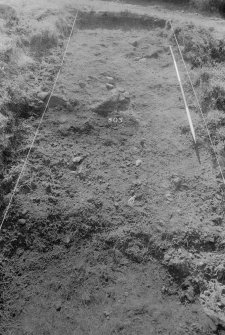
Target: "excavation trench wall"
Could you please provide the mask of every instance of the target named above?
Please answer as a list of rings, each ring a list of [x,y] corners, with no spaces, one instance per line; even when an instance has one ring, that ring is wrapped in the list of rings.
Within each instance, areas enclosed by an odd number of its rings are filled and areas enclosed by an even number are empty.
[[[114,12],[116,13],[110,12],[79,12],[78,21],[78,25],[80,29],[94,29],[102,27],[106,29],[122,29],[126,30],[135,29],[144,29],[149,30],[159,28],[165,28],[167,20],[154,17],[151,17],[147,15],[140,15],[132,13],[126,12]]]

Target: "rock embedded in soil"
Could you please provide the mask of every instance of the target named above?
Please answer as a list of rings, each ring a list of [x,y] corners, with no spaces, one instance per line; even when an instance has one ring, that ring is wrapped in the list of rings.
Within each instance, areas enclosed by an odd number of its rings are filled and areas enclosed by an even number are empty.
[[[119,99],[119,92],[116,90],[112,92],[111,96],[92,106],[91,108],[92,112],[96,113],[102,116],[107,116],[111,113],[115,111],[117,108],[118,103]]]
[[[137,159],[135,163],[136,167],[138,167],[142,164],[142,160],[141,159]]]
[[[64,96],[61,96],[57,94],[53,94],[49,102],[49,106],[50,108],[61,107],[67,108],[71,106],[70,105],[69,103]]]
[[[119,102],[122,103],[126,102],[126,98],[121,94],[119,97]]]
[[[171,193],[167,193],[165,196],[167,200],[168,201],[172,201],[173,199],[173,197]]]
[[[109,318],[111,313],[111,312],[107,310],[106,309],[103,313],[105,317]]]
[[[62,303],[61,300],[59,300],[55,302],[55,307],[56,311],[60,311],[62,307]]]
[[[78,164],[82,162],[83,158],[82,156],[77,156],[75,157],[74,157],[72,161],[73,163],[74,164]]]
[[[142,147],[143,149],[145,147],[146,139],[142,139],[140,142],[140,144]]]
[[[79,86],[82,88],[85,88],[86,86],[87,85],[83,82],[79,82]]]
[[[115,86],[109,83],[108,84],[107,82],[106,87],[108,90],[112,90],[114,87]]]
[[[112,85],[116,84],[115,83],[115,81],[113,77],[106,77],[107,82]]]
[[[26,220],[24,219],[19,219],[18,222],[21,226],[22,225],[26,224]]]
[[[153,58],[157,59],[159,57],[159,53],[162,51],[159,50],[157,50],[155,51],[149,55],[145,55],[144,58]]]
[[[67,235],[64,240],[65,245],[68,247],[70,245],[71,241],[72,241],[71,236]]]
[[[84,159],[84,157],[82,156],[77,156],[73,158],[71,163],[69,163],[69,168],[73,170],[74,169],[76,170],[79,165],[81,164]]]
[[[138,42],[136,41],[135,41],[131,43],[132,46],[137,47],[138,46]]]
[[[126,99],[130,99],[130,93],[126,91],[123,93],[123,95]]]
[[[22,255],[24,252],[24,250],[20,248],[19,248],[16,253],[18,256],[22,256]]]
[[[37,96],[37,97],[43,101],[45,101],[48,97],[49,99],[50,94],[51,93],[47,92],[42,91],[38,93]]]
[[[23,215],[21,216],[25,216],[28,212],[28,210],[26,209],[24,209],[21,214]]]

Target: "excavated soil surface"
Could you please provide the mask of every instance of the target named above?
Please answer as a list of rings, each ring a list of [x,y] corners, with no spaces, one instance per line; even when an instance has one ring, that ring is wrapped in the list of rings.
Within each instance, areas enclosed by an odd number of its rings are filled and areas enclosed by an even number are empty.
[[[65,63],[57,87],[14,201],[12,210],[3,230],[3,237],[7,259],[4,269],[4,282],[2,322],[2,334],[21,335],[74,334],[149,334],[222,334],[219,329],[223,325],[224,273],[221,266],[223,257],[224,241],[221,191],[217,168],[213,164],[207,145],[200,138],[197,155],[191,138],[172,59],[168,48],[169,34],[165,27],[166,21],[127,15],[97,14],[93,13],[80,13],[78,28],[72,37]],[[39,120],[31,117],[28,121],[32,133]],[[212,288],[211,279],[218,283],[219,295],[214,299],[217,288]],[[199,122],[199,117],[191,106],[194,123]],[[12,168],[8,173],[8,177],[13,174]],[[26,149],[20,155],[25,158]]]

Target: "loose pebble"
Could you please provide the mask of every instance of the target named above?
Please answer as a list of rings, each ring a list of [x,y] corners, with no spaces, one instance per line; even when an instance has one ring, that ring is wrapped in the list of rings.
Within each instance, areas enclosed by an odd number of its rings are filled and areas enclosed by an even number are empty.
[[[106,77],[107,82],[110,84],[114,85],[115,81],[113,77]]]
[[[141,165],[142,164],[142,160],[141,159],[137,159],[135,163],[135,164],[137,167]]]
[[[115,86],[109,83],[108,84],[107,82],[106,87],[108,90],[112,90],[114,87]]]

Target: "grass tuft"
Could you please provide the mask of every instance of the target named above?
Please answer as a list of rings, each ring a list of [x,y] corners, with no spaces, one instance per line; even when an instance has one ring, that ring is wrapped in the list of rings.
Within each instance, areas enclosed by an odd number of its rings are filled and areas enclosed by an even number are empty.
[[[52,48],[56,47],[58,44],[58,35],[56,31],[52,29],[47,27],[44,27],[38,31],[34,32],[31,36],[30,40],[30,44],[31,50],[32,50],[39,53],[39,52],[43,52],[47,51]]]
[[[220,63],[225,62],[225,40],[216,40],[213,36],[209,30],[202,28],[198,28],[191,24],[183,27],[176,27],[175,31],[178,41],[182,48],[185,60],[191,62],[192,68],[201,67],[205,65],[214,65]],[[173,38],[171,35],[171,41]]]

